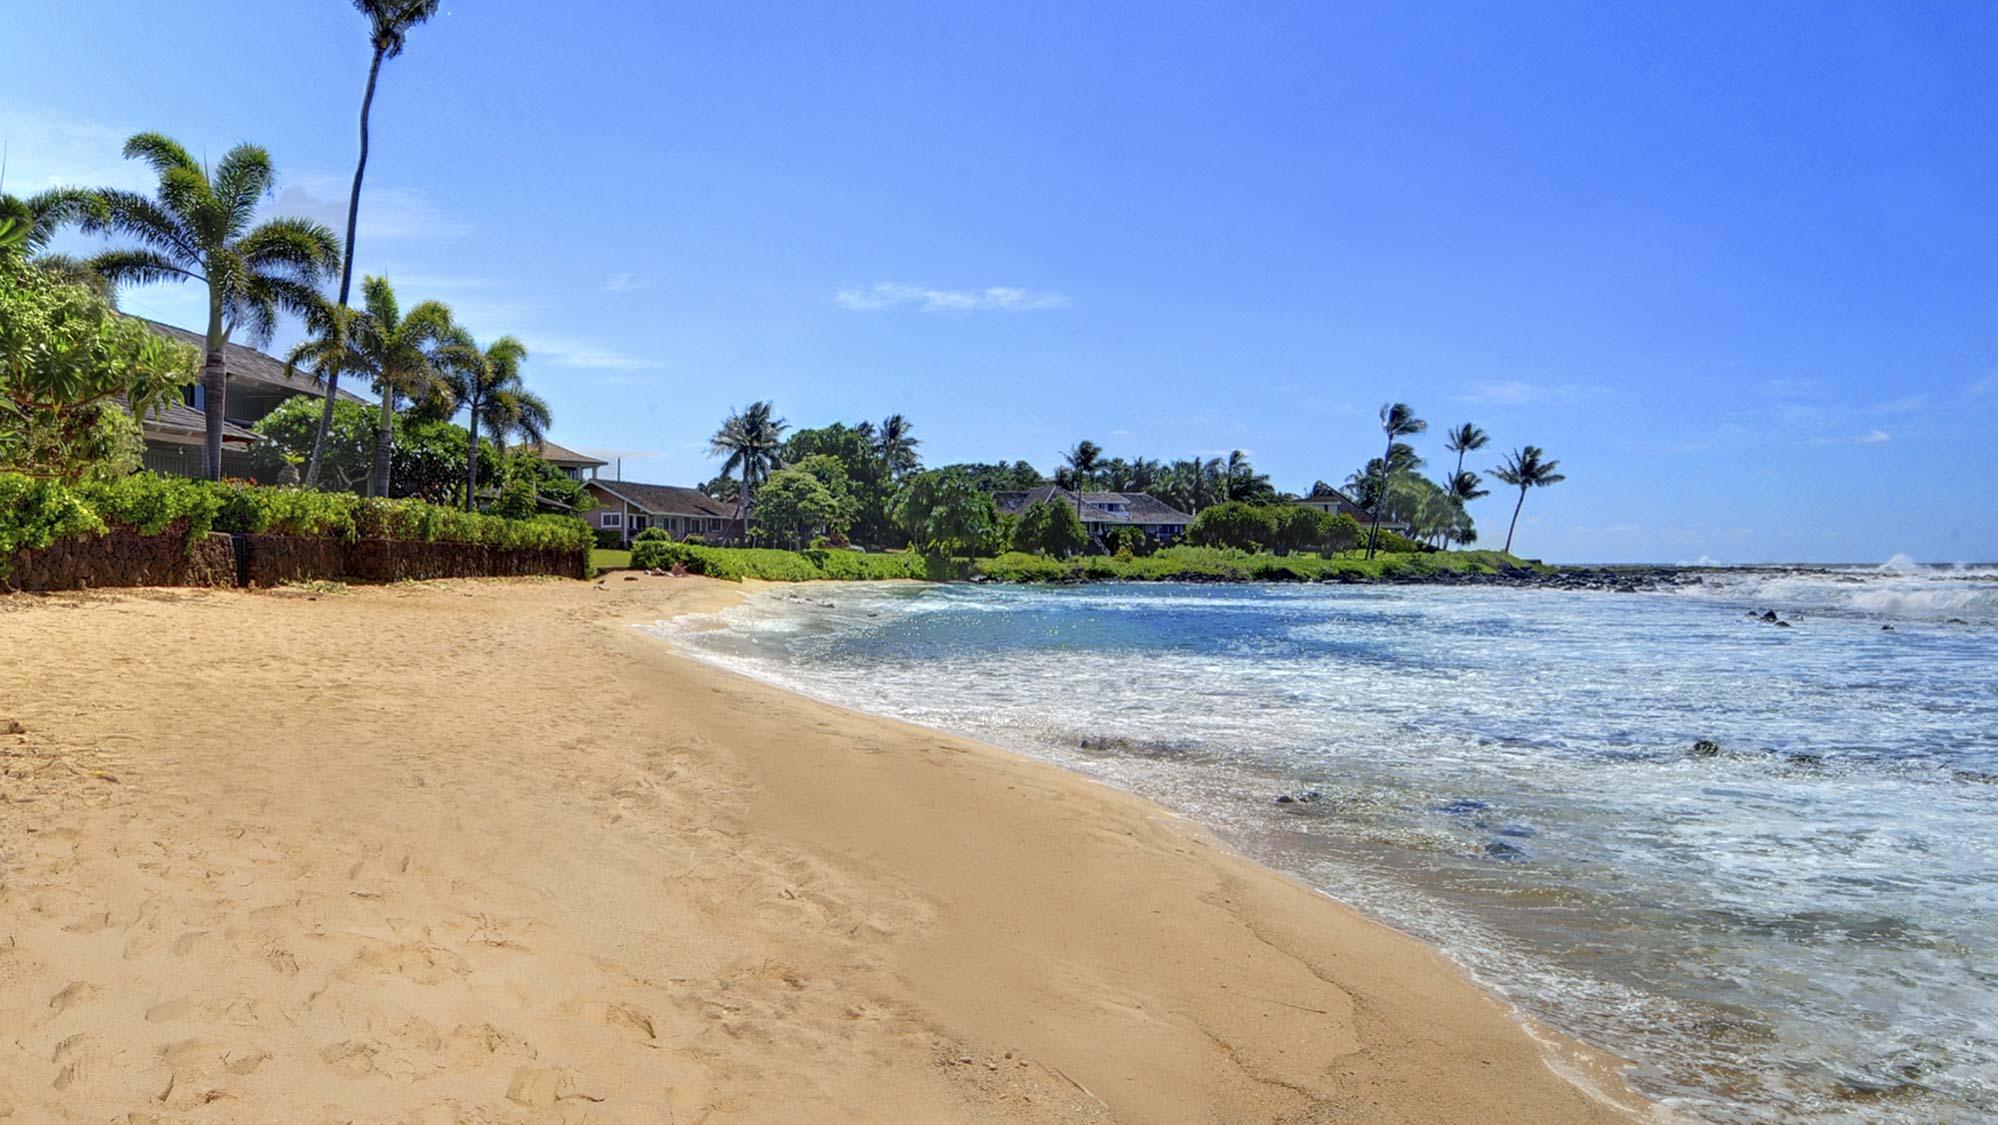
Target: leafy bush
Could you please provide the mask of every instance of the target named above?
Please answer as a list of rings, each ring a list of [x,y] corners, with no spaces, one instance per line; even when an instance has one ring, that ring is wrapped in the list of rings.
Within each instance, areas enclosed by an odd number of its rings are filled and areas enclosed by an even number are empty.
[[[10,473],[0,473],[0,575],[9,569],[13,555],[19,550],[45,548],[59,540],[85,535],[102,534],[107,530],[101,519],[75,492],[52,480],[38,479]]]
[[[595,546],[600,549],[611,550],[619,550],[624,548],[624,543],[620,530],[611,528],[600,528],[594,530]]]
[[[1198,546],[1221,547],[1249,550],[1273,546],[1275,534],[1275,519],[1271,509],[1237,501],[1232,501],[1203,508],[1187,531],[1189,541]]]
[[[842,549],[821,549],[802,552],[763,548],[719,548],[672,540],[664,531],[657,530],[657,538],[642,534],[633,542],[631,566],[643,569],[667,569],[683,565],[688,572],[731,581],[750,579],[773,581],[916,579],[927,577],[923,559],[911,553],[868,554]]]
[[[139,474],[108,481],[87,483],[78,489],[80,497],[106,522],[128,527],[144,535],[155,535],[178,523],[190,543],[209,533],[221,506],[212,484],[181,478]]]
[[[1087,530],[1072,505],[1051,497],[1035,502],[1020,513],[1015,528],[1013,547],[1019,552],[1062,558],[1081,552],[1090,544]]]
[[[974,554],[993,545],[999,526],[999,515],[991,496],[978,488],[969,475],[957,470],[934,470],[910,477],[894,507],[894,515],[918,550],[944,558]]]
[[[1123,555],[1126,559],[1150,554],[1156,545],[1140,528],[1133,526],[1120,526],[1107,529],[1103,535],[1105,549],[1112,555]]]
[[[1003,554],[995,558],[978,560],[975,566],[979,573],[997,581],[1019,583],[1058,581],[1070,577],[1069,568],[1063,563],[1047,556],[1028,552],[1015,551]]]

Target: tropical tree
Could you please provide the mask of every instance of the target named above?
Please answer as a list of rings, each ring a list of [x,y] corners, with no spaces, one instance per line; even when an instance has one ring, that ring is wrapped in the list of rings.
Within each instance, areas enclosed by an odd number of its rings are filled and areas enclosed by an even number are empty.
[[[374,496],[390,496],[391,451],[399,398],[455,403],[452,382],[444,374],[445,365],[468,358],[458,353],[469,346],[453,321],[451,310],[441,302],[425,301],[403,313],[389,281],[371,275],[363,279],[363,314],[353,318],[347,334],[358,362],[357,370],[371,376],[380,395],[376,443],[371,481]]]
[[[1379,416],[1382,428],[1386,436],[1387,447],[1384,452],[1382,486],[1374,509],[1367,556],[1372,559],[1376,551],[1382,506],[1388,491],[1388,473],[1392,468],[1394,447],[1397,439],[1424,432],[1427,427],[1426,422],[1416,416],[1412,407],[1404,403],[1391,403],[1382,405]]]
[[[322,223],[298,218],[275,218],[253,225],[257,205],[272,193],[276,173],[265,149],[245,143],[229,150],[210,172],[174,140],[157,133],[140,133],[126,141],[124,156],[146,161],[160,177],[156,198],[113,188],[96,192],[100,206],[81,217],[81,227],[88,233],[110,232],[136,239],[138,246],[101,252],[90,260],[91,268],[114,285],[189,279],[207,285],[209,301],[202,380],[206,421],[205,449],[208,477],[219,480],[227,373],[224,347],[239,330],[260,346],[269,344],[280,311],[309,316],[322,302],[316,288],[342,261],[333,232]]]
[[[1076,496],[1076,511],[1079,520],[1083,509],[1083,492],[1093,481],[1102,461],[1102,449],[1095,442],[1084,439],[1061,455],[1064,464],[1071,472]]]
[[[1271,508],[1235,501],[1228,501],[1203,509],[1188,528],[1187,537],[1192,543],[1202,546],[1226,547],[1251,551],[1274,546],[1276,530],[1276,514]]]
[[[59,229],[79,223],[103,209],[97,193],[82,189],[61,187],[48,189],[23,199],[0,193],[0,259],[25,260],[41,271],[69,283],[82,285],[108,300],[113,294],[110,286],[83,261],[69,255],[50,252],[46,249]]]
[[[1489,495],[1489,490],[1482,487],[1481,477],[1475,471],[1461,470],[1453,475],[1446,490],[1451,495],[1461,501],[1466,502]]]
[[[1050,497],[1031,504],[1020,514],[1015,524],[1014,547],[1020,551],[1060,558],[1086,550],[1090,535],[1075,509]]]
[[[824,529],[828,535],[844,534],[851,510],[845,498],[838,495],[818,477],[800,467],[786,467],[772,471],[759,489],[757,497],[763,523],[773,529],[782,529],[793,547],[799,546],[818,529]]]
[[[886,464],[893,477],[899,479],[920,468],[920,459],[916,451],[921,441],[912,436],[912,426],[902,414],[889,414],[874,433],[872,440],[877,453]]]
[[[503,450],[507,437],[517,434],[537,442],[553,420],[546,402],[525,388],[520,369],[529,352],[515,336],[504,336],[482,349],[460,328],[436,354],[438,370],[452,402],[466,408],[470,452],[465,463],[465,510],[474,506],[479,476],[479,436],[482,426],[492,435],[495,447]]]
[[[1457,454],[1457,461],[1453,476],[1462,473],[1465,453],[1484,448],[1489,442],[1489,435],[1476,425],[1468,422],[1448,430],[1446,441],[1446,449]]]
[[[359,154],[350,192],[337,306],[346,309],[350,295],[359,198],[368,157],[370,114],[382,61],[398,56],[404,50],[408,30],[434,16],[441,0],[354,0],[355,9],[369,19],[372,57],[359,118]],[[339,372],[329,372],[325,402],[322,407],[321,422],[307,466],[305,484],[316,488],[325,435],[331,422]]]
[[[1519,514],[1528,490],[1538,487],[1549,487],[1566,479],[1557,470],[1559,461],[1545,458],[1544,451],[1536,446],[1528,445],[1509,454],[1505,463],[1493,471],[1493,475],[1500,481],[1519,488],[1520,495],[1515,507],[1504,550],[1509,553]]]
[[[958,470],[945,469],[920,473],[912,477],[897,502],[896,513],[913,544],[928,556],[946,558],[974,556],[991,542],[1001,521],[991,496],[980,488],[968,474]],[[1057,507],[1066,514],[1066,504]]]
[[[759,401],[745,409],[733,411],[710,440],[710,456],[724,457],[723,474],[740,469],[742,488],[738,502],[738,518],[747,530],[755,484],[781,465],[782,432],[789,427],[787,421],[774,417],[774,405],[767,401]]]

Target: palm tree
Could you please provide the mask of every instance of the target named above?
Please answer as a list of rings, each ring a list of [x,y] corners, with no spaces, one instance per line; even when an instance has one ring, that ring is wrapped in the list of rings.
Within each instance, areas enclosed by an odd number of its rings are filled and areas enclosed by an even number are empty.
[[[1489,495],[1490,491],[1481,487],[1482,482],[1479,474],[1473,471],[1461,470],[1452,476],[1447,492],[1458,500],[1466,502]]]
[[[369,120],[380,67],[384,59],[396,57],[404,48],[408,30],[428,20],[438,9],[440,0],[354,0],[354,8],[369,19],[373,53],[359,119],[359,155],[350,193],[337,306],[345,309],[349,303],[359,198],[369,151]],[[332,419],[339,371],[330,373],[319,425],[309,459],[305,479],[306,486],[315,488],[324,445]]]
[[[272,192],[275,174],[267,152],[247,143],[226,152],[211,174],[174,141],[159,133],[141,133],[127,140],[123,155],[147,161],[160,177],[156,198],[114,188],[96,192],[100,206],[81,218],[84,232],[119,232],[138,240],[139,246],[105,251],[90,259],[90,267],[112,284],[196,280],[208,287],[209,307],[202,386],[206,419],[205,452],[209,479],[219,479],[226,385],[225,346],[239,329],[261,346],[269,342],[281,310],[310,316],[322,301],[315,287],[342,262],[334,233],[322,223],[296,218],[274,218],[252,226],[258,204]]]
[[[869,437],[877,453],[887,465],[892,475],[899,479],[920,468],[920,460],[916,450],[921,441],[911,436],[913,427],[902,414],[897,413],[887,417]]]
[[[1425,432],[1427,423],[1414,415],[1413,408],[1404,403],[1383,404],[1379,414],[1382,428],[1386,434],[1387,445],[1382,462],[1382,479],[1374,509],[1367,558],[1371,559],[1375,555],[1382,512],[1389,491],[1387,474],[1393,470],[1395,439]]]
[[[1086,438],[1061,455],[1063,462],[1071,472],[1075,486],[1077,515],[1081,519],[1083,508],[1083,491],[1093,479],[1102,462],[1102,448]]]
[[[1544,459],[1544,451],[1535,446],[1529,445],[1512,453],[1504,464],[1492,471],[1495,478],[1520,489],[1520,497],[1516,503],[1504,550],[1509,553],[1518,518],[1527,490],[1537,487],[1547,487],[1566,479],[1558,471],[1558,460]]]
[[[1466,422],[1448,431],[1445,448],[1457,454],[1456,470],[1453,476],[1462,474],[1464,456],[1467,452],[1477,450],[1486,446],[1489,441],[1489,435],[1474,424]]]
[[[1225,475],[1224,500],[1236,500],[1236,483],[1239,478],[1253,474],[1253,469],[1244,450],[1232,450],[1227,459],[1224,471]]]
[[[531,441],[539,441],[551,421],[546,403],[524,387],[520,368],[528,352],[517,338],[505,335],[482,350],[461,328],[437,354],[440,371],[454,401],[467,409],[469,436],[465,494],[466,511],[474,507],[478,481],[478,442],[482,425],[493,435],[496,448],[503,449],[507,437],[516,433]]]
[[[363,279],[363,313],[351,319],[350,339],[361,361],[359,370],[371,376],[381,396],[373,470],[371,476],[373,494],[383,497],[390,495],[391,452],[398,399],[429,400],[451,395],[441,370],[441,352],[459,342],[451,310],[439,301],[424,301],[403,314],[391,284],[384,278],[369,276]]]
[[[57,232],[65,226],[79,224],[103,208],[96,193],[81,188],[49,188],[24,199],[0,193],[0,256],[19,255],[35,267],[69,282],[86,286],[109,298],[112,293],[104,278],[90,269],[87,263],[68,255],[49,252],[47,248]]]
[[[739,468],[743,484],[738,504],[738,516],[746,536],[749,522],[753,486],[781,465],[782,432],[789,427],[787,421],[773,417],[774,405],[767,401],[760,401],[743,410],[733,411],[711,439],[710,455],[726,457],[722,470],[724,474]]]

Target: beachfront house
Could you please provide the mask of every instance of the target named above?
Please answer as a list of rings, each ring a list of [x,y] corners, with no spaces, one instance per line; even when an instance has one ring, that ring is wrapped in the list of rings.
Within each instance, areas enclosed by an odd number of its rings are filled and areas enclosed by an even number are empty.
[[[230,478],[259,479],[250,457],[251,448],[261,439],[250,428],[290,398],[302,395],[323,399],[325,389],[307,373],[286,374],[283,362],[255,349],[232,343],[225,346],[227,373],[221,475]],[[166,405],[140,421],[145,445],[143,467],[163,474],[199,478],[206,475],[204,440],[206,435],[205,391],[198,383],[185,392],[182,401]],[[205,352],[205,335],[163,323],[139,318],[158,334]],[[342,400],[360,403],[368,401],[343,389],[337,393]]]
[[[1351,517],[1364,527],[1372,527],[1373,514],[1334,488],[1314,489],[1312,494],[1295,501],[1299,505],[1335,515],[1343,514]],[[1405,521],[1383,520],[1382,529],[1406,535],[1410,527]]]
[[[733,503],[718,501],[694,488],[592,478],[584,483],[598,507],[582,516],[601,536],[627,543],[637,534],[650,528],[662,528],[679,541],[696,534],[711,543],[735,542],[744,538],[742,522]]]
[[[1079,515],[1093,541],[1100,541],[1106,531],[1116,527],[1136,527],[1149,537],[1161,543],[1170,543],[1183,536],[1194,517],[1144,492],[1099,492],[1082,492],[1082,507]],[[993,499],[1001,514],[1017,514],[1039,501],[1052,498],[1072,507],[1076,504],[1076,492],[1053,485],[1043,485],[1032,490],[995,492]]]
[[[543,440],[534,446],[542,459],[576,481],[585,482],[597,476],[599,470],[608,465],[607,461],[561,446],[549,441]]]

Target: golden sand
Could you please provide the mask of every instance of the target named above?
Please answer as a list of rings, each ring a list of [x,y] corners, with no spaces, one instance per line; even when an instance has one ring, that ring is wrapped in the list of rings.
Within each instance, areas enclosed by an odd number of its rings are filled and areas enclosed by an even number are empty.
[[[0,1120],[30,1122],[1597,1121],[1645,1112],[1616,1086],[1611,1061],[1524,1026],[1431,950],[1217,846],[1196,828],[1135,797],[970,741],[812,702],[681,658],[627,624],[726,606],[742,589],[703,579],[473,581],[321,592],[146,591],[0,599]]]

